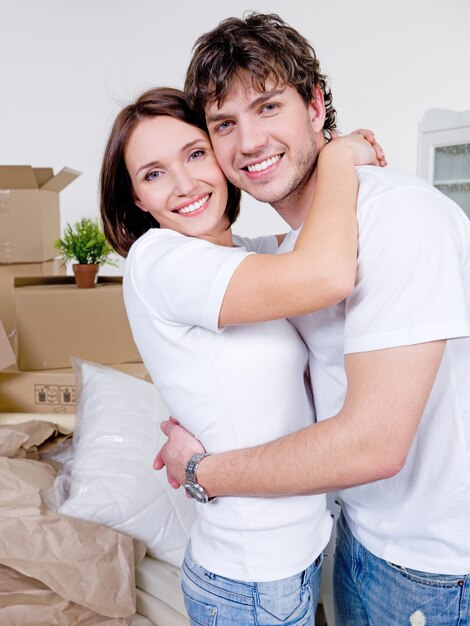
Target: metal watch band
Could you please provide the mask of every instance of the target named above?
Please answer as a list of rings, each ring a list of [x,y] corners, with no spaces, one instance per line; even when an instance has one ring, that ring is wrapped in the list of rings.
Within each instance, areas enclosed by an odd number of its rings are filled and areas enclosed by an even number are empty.
[[[185,469],[186,481],[184,486],[187,494],[201,503],[206,503],[215,499],[216,498],[210,498],[205,490],[197,481],[197,468],[202,459],[209,455],[206,453],[196,453],[188,461]]]

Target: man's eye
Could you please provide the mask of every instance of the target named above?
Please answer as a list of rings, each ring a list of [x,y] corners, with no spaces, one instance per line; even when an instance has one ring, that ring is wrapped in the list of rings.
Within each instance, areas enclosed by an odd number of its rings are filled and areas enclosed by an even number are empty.
[[[230,128],[231,123],[229,121],[225,121],[217,125],[215,130],[218,132],[222,132]]]
[[[266,103],[261,109],[261,111],[270,112],[272,112],[278,109],[279,107],[279,105],[275,103]]]
[[[161,176],[162,172],[158,171],[152,171],[145,175],[145,180],[153,180],[158,178]]]

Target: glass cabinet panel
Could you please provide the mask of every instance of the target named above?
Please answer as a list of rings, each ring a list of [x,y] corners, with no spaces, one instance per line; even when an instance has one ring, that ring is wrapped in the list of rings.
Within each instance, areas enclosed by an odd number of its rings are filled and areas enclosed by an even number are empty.
[[[470,182],[470,143],[464,143],[464,144],[439,147],[435,147],[434,164],[434,179],[435,183],[444,184],[447,182],[458,181]]]
[[[434,154],[434,186],[444,193],[462,207],[466,213],[470,216],[470,143],[464,144],[436,147]]]
[[[470,218],[470,111],[456,112],[441,110],[428,110],[420,126],[420,145],[418,167],[418,173],[425,178],[438,189],[461,206],[461,207]]]

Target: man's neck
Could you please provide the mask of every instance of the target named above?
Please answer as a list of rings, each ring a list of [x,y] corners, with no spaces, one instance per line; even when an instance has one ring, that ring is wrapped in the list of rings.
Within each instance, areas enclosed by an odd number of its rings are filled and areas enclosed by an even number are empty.
[[[317,174],[315,170],[308,180],[298,189],[294,191],[285,198],[277,203],[273,203],[272,206],[294,231],[301,227],[305,220],[309,210],[312,204],[316,186]]]

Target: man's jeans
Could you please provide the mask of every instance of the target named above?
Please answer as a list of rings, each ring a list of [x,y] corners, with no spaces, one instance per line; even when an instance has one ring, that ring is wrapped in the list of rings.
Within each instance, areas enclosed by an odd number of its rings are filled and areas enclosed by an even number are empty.
[[[352,536],[344,516],[340,515],[337,526],[337,540],[334,569],[334,593],[336,626],[470,626],[470,575],[450,575],[432,574],[401,567],[385,561],[375,556],[368,551]]]
[[[294,576],[279,581],[258,583],[244,582],[225,578],[209,572],[193,561],[189,543],[182,569],[182,586],[186,609],[190,618],[190,626],[314,626],[315,611],[319,594],[322,556],[304,571]],[[277,549],[274,545],[266,549]]]

